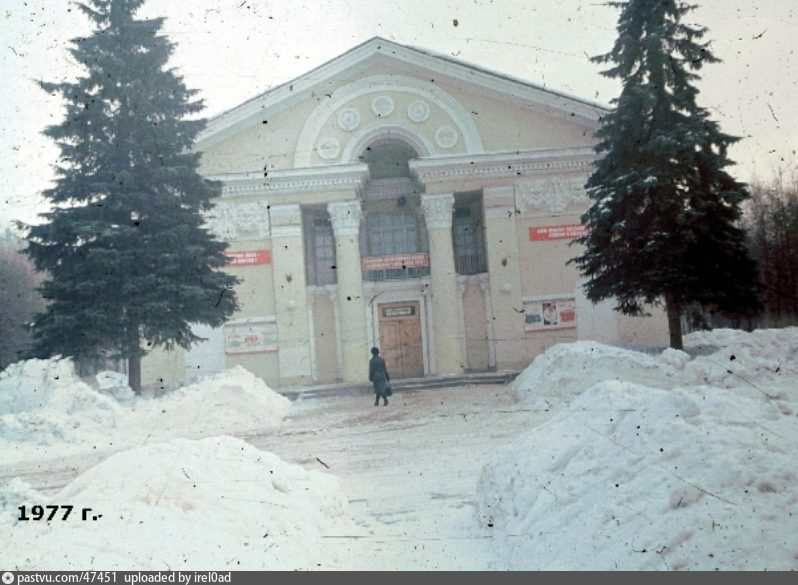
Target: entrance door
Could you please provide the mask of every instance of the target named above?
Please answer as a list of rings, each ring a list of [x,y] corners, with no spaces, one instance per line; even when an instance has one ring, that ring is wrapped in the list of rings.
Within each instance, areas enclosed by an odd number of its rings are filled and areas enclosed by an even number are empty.
[[[418,302],[379,304],[379,323],[381,354],[385,359],[389,374],[394,378],[420,377],[424,375],[423,365],[422,346],[419,306]]]

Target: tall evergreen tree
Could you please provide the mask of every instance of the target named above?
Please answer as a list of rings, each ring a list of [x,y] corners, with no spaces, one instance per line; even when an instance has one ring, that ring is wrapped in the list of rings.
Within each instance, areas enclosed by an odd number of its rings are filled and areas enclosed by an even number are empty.
[[[623,81],[622,93],[613,101],[614,109],[601,120],[596,152],[603,155],[586,185],[592,204],[581,220],[588,230],[577,242],[585,246],[582,254],[573,259],[586,279],[586,296],[594,302],[615,297],[618,311],[632,315],[642,314],[646,303],[666,304],[672,348],[682,348],[681,309],[694,301],[715,312],[746,313],[758,308],[755,264],[746,251],[744,231],[738,225],[742,202],[749,196],[745,187],[723,170],[731,164],[726,151],[738,138],[722,133],[707,111],[696,103],[698,71],[704,64],[718,62],[702,39],[708,29],[682,23],[682,18],[696,7],[677,0],[631,0],[610,3],[619,9],[618,38],[611,51],[592,60],[612,64],[602,74]]]
[[[200,211],[209,209],[220,187],[197,174],[199,155],[191,152],[195,138],[206,122],[196,118],[204,104],[167,63],[174,46],[159,33],[164,19],[135,19],[143,0],[90,0],[79,7],[95,23],[96,31],[91,37],[73,39],[70,52],[87,73],[73,82],[43,83],[44,90],[62,95],[66,103],[66,118],[44,132],[60,146],[56,185],[44,193],[53,206],[40,225],[28,226],[28,253],[38,268],[49,275],[40,289],[50,305],[34,319],[34,356],[43,357],[59,354],[80,359],[111,355],[128,359],[130,386],[140,392],[142,355],[151,347],[187,347],[200,339],[191,332],[192,322],[220,326],[238,306],[232,287],[238,279],[219,270],[226,263],[225,244],[214,240],[204,226]]]

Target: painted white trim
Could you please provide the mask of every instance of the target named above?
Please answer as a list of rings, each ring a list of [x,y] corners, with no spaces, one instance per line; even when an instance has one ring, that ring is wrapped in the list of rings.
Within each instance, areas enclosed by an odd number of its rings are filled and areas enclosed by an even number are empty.
[[[566,115],[571,119],[590,127],[597,127],[599,118],[609,111],[608,107],[561,92],[557,92],[529,82],[495,72],[486,70],[465,62],[375,37],[295,79],[274,88],[210,120],[198,138],[195,149],[201,152],[251,124],[256,119],[267,119],[329,86],[349,71],[355,71],[368,59],[380,58],[412,65],[433,73],[434,78],[448,78],[464,84],[481,93],[530,106],[546,109]]]
[[[336,90],[316,107],[308,118],[298,138],[294,163],[296,169],[313,165],[312,156],[324,128],[328,126],[329,119],[348,104],[360,97],[377,93],[381,97],[387,92],[408,94],[424,98],[443,110],[456,126],[463,140],[465,153],[474,154],[484,152],[484,148],[476,125],[470,114],[456,99],[436,85],[416,78],[396,75],[375,75],[354,81]],[[422,128],[394,121],[388,122],[378,119],[376,125],[399,126],[414,135],[419,135],[423,132]],[[344,161],[351,160],[354,136],[344,149]],[[431,152],[436,153],[439,149],[432,148]],[[370,124],[372,129],[376,124]]]
[[[292,194],[300,192],[313,192],[337,190],[354,190],[359,191],[368,179],[368,165],[361,163],[357,164],[334,165],[297,169],[290,169],[270,171],[265,175],[261,172],[232,173],[208,176],[209,179],[222,182],[222,199],[249,196],[280,194]]]
[[[410,144],[421,157],[432,156],[436,150],[431,141],[422,133],[417,131],[409,125],[401,122],[388,123],[378,120],[356,132],[345,146],[341,158],[344,162],[356,163],[360,155],[367,146],[379,137],[388,137],[397,136]]]
[[[528,176],[540,176],[545,174],[580,173],[587,174],[591,171],[593,162],[598,157],[591,147],[568,149],[545,149],[518,151],[510,153],[490,153],[471,156],[462,155],[411,160],[409,164],[411,170],[422,183],[427,184],[437,182],[478,178],[483,180],[500,179],[528,180]]]

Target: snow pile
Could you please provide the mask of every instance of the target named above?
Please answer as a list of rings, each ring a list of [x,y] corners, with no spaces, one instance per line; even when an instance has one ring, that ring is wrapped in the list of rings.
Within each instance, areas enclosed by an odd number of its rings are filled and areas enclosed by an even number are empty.
[[[668,349],[661,356],[651,355],[637,351],[610,346],[590,341],[578,341],[573,343],[557,344],[536,358],[531,365],[518,376],[513,384],[514,391],[532,408],[547,410],[565,406],[586,389],[603,380],[621,380],[671,389],[680,382],[685,365],[689,360],[689,355],[684,352]]]
[[[685,337],[686,350],[695,357],[687,367],[692,376],[688,382],[709,384],[726,388],[745,387],[777,397],[791,396],[793,400],[798,398],[798,326],[790,328],[758,330],[748,333],[740,330],[726,329],[692,333]]]
[[[750,333],[738,330],[724,329],[688,334],[685,338],[685,352],[668,348],[659,354],[625,349],[587,341],[556,345],[536,358],[530,366],[517,377],[512,388],[529,407],[547,410],[566,406],[583,391],[601,381],[620,380],[664,389],[701,384],[729,388],[742,388],[751,394],[764,393],[778,399],[798,390],[798,327],[781,329],[761,330]]]
[[[52,457],[65,455],[103,445],[114,448],[127,447],[177,437],[195,437],[277,428],[290,409],[290,401],[272,390],[261,380],[240,366],[222,372],[159,398],[147,399],[135,397],[122,374],[111,372],[98,373],[94,389],[79,379],[70,360],[51,359],[20,362],[9,367],[0,377],[0,447],[8,462],[44,455]]]
[[[124,404],[132,404],[136,399],[136,395],[128,385],[127,375],[113,371],[103,371],[96,374],[93,386],[97,391],[113,398],[118,402]]]
[[[162,438],[181,436],[195,437],[234,431],[264,430],[278,427],[290,410],[291,402],[274,391],[263,381],[241,366],[236,366],[156,399],[141,400],[136,403],[127,422],[130,426],[130,433],[135,436]]]
[[[30,360],[13,364],[0,374],[0,438],[10,443],[31,443],[35,445],[50,445],[62,442],[77,443],[88,440],[99,430],[104,433],[117,427],[122,410],[116,401],[97,392],[79,379],[70,360],[53,358],[48,360]]]
[[[194,441],[182,439],[137,448],[116,454],[83,474],[54,496],[33,498],[22,482],[0,491],[0,499],[17,501],[23,493],[27,504],[74,504],[73,517],[49,522],[19,522],[14,525],[0,525],[0,541],[14,544],[0,548],[0,566],[17,570],[75,570],[98,566],[108,570],[226,570],[281,570],[338,568],[340,561],[327,545],[335,539],[324,539],[326,535],[352,535],[354,528],[347,502],[335,477],[318,471],[308,471],[232,437],[217,437]],[[79,508],[92,507],[92,515],[103,515],[95,521],[81,521]]]
[[[798,329],[748,333],[724,330],[687,336],[686,353],[669,351],[659,357],[592,345],[559,346],[537,360],[523,375],[520,391],[533,401],[560,388],[568,395],[550,421],[526,433],[484,467],[478,483],[480,524],[491,527],[497,568],[560,570],[793,570],[798,569],[798,541],[794,536],[798,513],[798,474],[794,448],[798,441]]]

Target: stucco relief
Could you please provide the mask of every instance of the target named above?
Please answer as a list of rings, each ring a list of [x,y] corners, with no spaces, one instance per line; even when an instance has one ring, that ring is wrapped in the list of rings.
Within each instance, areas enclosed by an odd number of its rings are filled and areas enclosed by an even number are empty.
[[[435,140],[438,146],[445,149],[451,148],[457,144],[458,138],[458,134],[456,130],[448,126],[443,126],[438,128],[435,134]]]
[[[380,95],[372,100],[372,110],[376,116],[382,118],[390,116],[396,107],[392,98],[386,95]]]
[[[422,196],[422,200],[421,205],[423,209],[426,223],[428,229],[445,228],[451,228],[452,224],[452,217],[454,201],[454,196],[450,194],[438,195]]]
[[[328,204],[328,210],[333,228],[336,237],[347,236],[354,236],[358,235],[362,216],[362,209],[359,201],[343,201]]]
[[[583,186],[585,182],[585,178],[550,178],[532,182],[523,183],[516,185],[516,205],[521,211],[534,210],[547,210],[552,213],[561,213],[573,204],[586,204],[588,199]]]
[[[407,114],[410,120],[417,123],[423,123],[430,117],[430,108],[428,104],[421,100],[415,100],[408,105]]]
[[[338,126],[345,131],[350,132],[354,130],[358,127],[361,118],[358,110],[350,107],[351,108],[346,108],[340,111],[338,115]]]
[[[340,143],[334,138],[327,138],[320,141],[317,151],[321,158],[327,160],[332,160],[338,157],[340,153]]]
[[[217,203],[212,210],[206,214],[206,222],[211,232],[217,237],[225,241],[262,239],[269,238],[270,232],[269,215],[268,211],[269,207],[266,201],[257,201],[244,203],[222,202]]]
[[[439,153],[459,152],[477,154],[485,151],[472,115],[454,98],[432,83],[409,77],[394,75],[377,75],[357,80],[334,91],[329,100],[321,102],[308,118],[298,138],[294,167],[301,168],[336,162],[358,162],[358,157],[371,140],[383,134],[396,134],[405,139],[424,156],[433,156]],[[433,127],[430,120],[434,117],[438,119]],[[337,149],[332,146],[332,139],[338,143]]]

